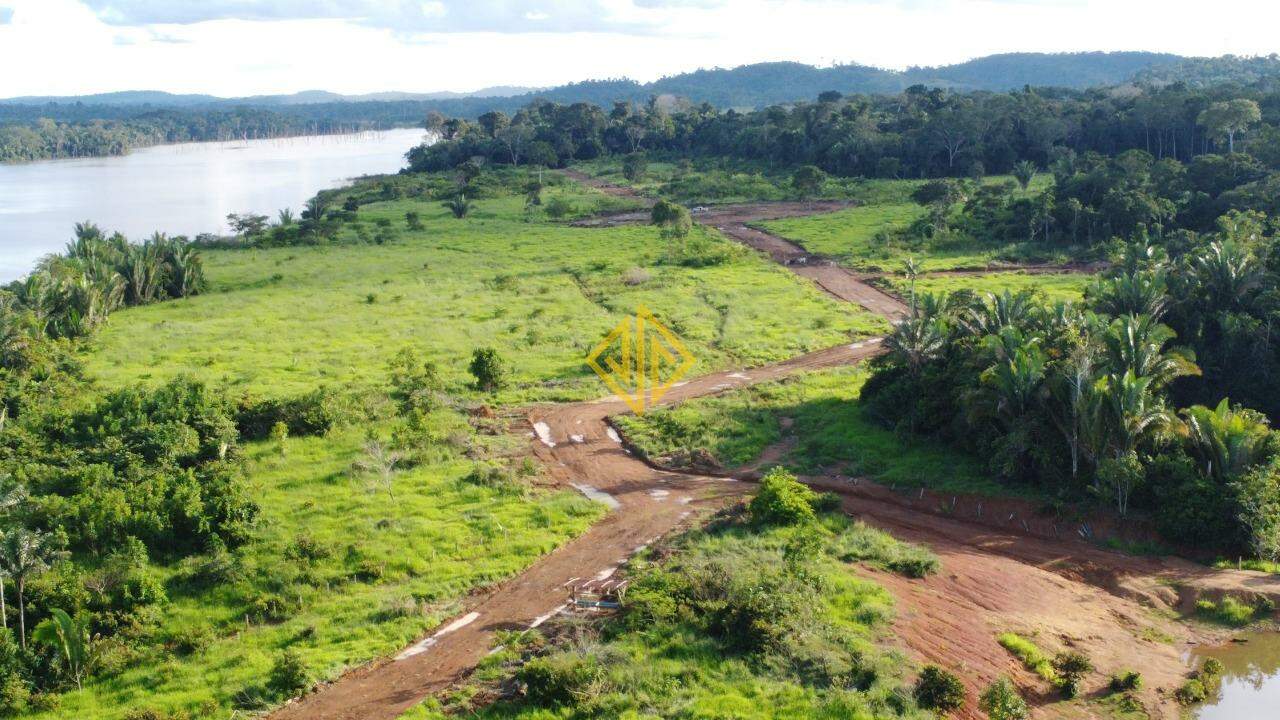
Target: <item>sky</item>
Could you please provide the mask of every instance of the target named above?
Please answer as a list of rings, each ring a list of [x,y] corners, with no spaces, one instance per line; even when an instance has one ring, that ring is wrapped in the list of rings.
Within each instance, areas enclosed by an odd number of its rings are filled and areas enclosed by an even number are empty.
[[[467,91],[498,85],[546,87],[584,79],[628,77],[643,81],[703,67],[728,67],[762,61],[793,60],[821,66],[856,63],[892,68],[953,63],[997,52],[1034,51],[1150,50],[1190,55],[1256,55],[1280,52],[1280,4],[1272,0],[759,0],[0,0],[0,96],[81,94],[139,89],[235,96],[322,89],[341,93]]]

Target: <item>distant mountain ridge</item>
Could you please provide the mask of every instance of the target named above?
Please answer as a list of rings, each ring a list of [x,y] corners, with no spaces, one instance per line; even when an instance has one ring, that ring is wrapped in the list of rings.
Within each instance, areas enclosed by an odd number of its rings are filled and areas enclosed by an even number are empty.
[[[433,93],[383,92],[349,95],[320,90],[312,90],[283,95],[264,95],[228,98],[205,94],[175,94],[162,91],[124,91],[76,96],[25,96],[0,99],[0,104],[21,105],[71,104],[98,105],[143,105],[172,108],[226,104],[231,105],[274,106],[344,102],[395,101],[421,101],[475,97],[506,97],[537,92],[538,88],[507,86],[495,86],[467,93],[442,91]]]
[[[538,98],[566,104],[585,102],[607,107],[617,101],[642,102],[655,95],[674,95],[724,108],[750,109],[813,99],[824,90],[851,94],[895,94],[915,84],[967,91],[1005,91],[1026,86],[1083,89],[1134,82],[1208,84],[1227,82],[1247,83],[1264,78],[1280,78],[1280,57],[1251,57],[1189,58],[1168,53],[1136,52],[1010,53],[987,56],[952,65],[892,70],[853,64],[817,67],[796,62],[759,63],[730,68],[711,68],[668,76],[646,84],[628,79],[587,80],[551,88],[491,87],[468,93],[420,93],[392,92],[346,95],[317,90],[284,95],[225,98],[198,94],[180,95],[154,91],[130,91],[70,97],[28,97],[0,100],[0,122],[30,122],[43,117],[65,122],[96,120],[126,120],[173,113],[215,113],[247,108],[278,113],[313,122],[339,122],[378,127],[406,126],[420,123],[427,112],[436,110],[446,115],[472,118],[495,109],[509,114]]]

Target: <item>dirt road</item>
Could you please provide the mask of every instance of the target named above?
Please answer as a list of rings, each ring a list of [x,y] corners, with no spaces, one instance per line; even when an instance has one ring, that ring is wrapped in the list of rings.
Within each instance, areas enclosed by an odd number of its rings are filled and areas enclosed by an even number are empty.
[[[730,479],[656,471],[630,455],[605,419],[628,410],[623,401],[608,398],[598,401],[535,408],[529,415],[535,451],[555,480],[610,504],[614,510],[586,533],[537,562],[521,575],[468,603],[464,613],[397,656],[355,669],[332,683],[271,715],[279,720],[393,720],[415,703],[462,680],[491,649],[496,630],[536,627],[565,605],[570,584],[587,578],[606,578],[639,549],[699,516],[741,496],[747,485]],[[741,372],[724,372],[700,377],[675,386],[661,401],[665,404],[781,378],[801,371],[852,364],[880,352],[878,340],[822,350],[781,363]]]

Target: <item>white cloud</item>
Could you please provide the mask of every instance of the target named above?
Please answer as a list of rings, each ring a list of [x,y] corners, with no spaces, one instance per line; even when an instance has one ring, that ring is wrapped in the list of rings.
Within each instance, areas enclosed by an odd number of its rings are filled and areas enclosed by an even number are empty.
[[[243,95],[321,88],[339,92],[469,90],[492,85],[548,86],[581,79],[627,76],[643,80],[702,67],[788,59],[821,64],[855,62],[890,67],[944,64],[1001,51],[1154,50],[1194,55],[1267,54],[1277,49],[1273,30],[1280,22],[1280,7],[1251,0],[1220,0],[1207,8],[1201,0],[506,0],[458,2],[454,0],[212,0],[200,3],[121,0],[0,0],[0,7],[12,10],[10,22],[0,24],[0,68],[21,70],[0,72],[0,97],[28,94],[73,94],[128,89]]]

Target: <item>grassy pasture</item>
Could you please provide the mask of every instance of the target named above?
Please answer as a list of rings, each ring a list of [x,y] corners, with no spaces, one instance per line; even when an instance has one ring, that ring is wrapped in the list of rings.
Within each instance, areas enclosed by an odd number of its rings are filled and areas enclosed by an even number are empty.
[[[679,334],[698,358],[697,372],[767,363],[885,330],[884,323],[868,313],[831,301],[802,280],[714,235],[712,244],[728,244],[734,259],[718,266],[691,268],[662,263],[666,246],[653,227],[578,229],[541,220],[525,221],[520,197],[480,200],[471,218],[455,221],[438,203],[404,199],[365,206],[359,216],[402,223],[406,211],[420,212],[426,228],[389,244],[208,251],[205,260],[214,287],[207,295],[121,311],[98,337],[88,363],[90,372],[109,385],[186,373],[240,390],[261,394],[296,394],[322,384],[363,391],[382,383],[386,362],[400,349],[411,344],[439,363],[454,392],[466,392],[466,364],[474,347],[497,347],[514,369],[512,388],[496,398],[501,402],[579,399],[601,394],[602,387],[582,359],[614,324],[642,303]],[[623,274],[638,267],[646,281],[628,285]]]
[[[992,481],[979,462],[942,445],[919,439],[903,438],[868,417],[857,401],[867,371],[857,368],[844,368],[817,372],[683,403],[679,407],[654,410],[641,417],[623,416],[616,419],[628,439],[651,457],[662,458],[684,451],[706,449],[728,468],[752,462],[769,446],[782,440],[785,434],[795,435],[795,446],[782,457],[780,463],[800,473],[816,473],[824,468],[842,466],[846,474],[863,475],[882,483],[943,491],[999,495],[1017,494],[1017,490]],[[783,429],[784,417],[792,422],[790,429]]]
[[[1066,274],[1032,274],[1021,272],[998,272],[982,275],[946,275],[918,278],[916,282],[916,293],[949,293],[967,289],[980,294],[988,292],[1000,293],[1006,290],[1015,293],[1025,289],[1032,289],[1042,293],[1047,300],[1078,302],[1083,299],[1084,291],[1092,280],[1090,276],[1076,273]],[[908,297],[910,283],[903,277],[887,278],[894,291],[903,297]]]

